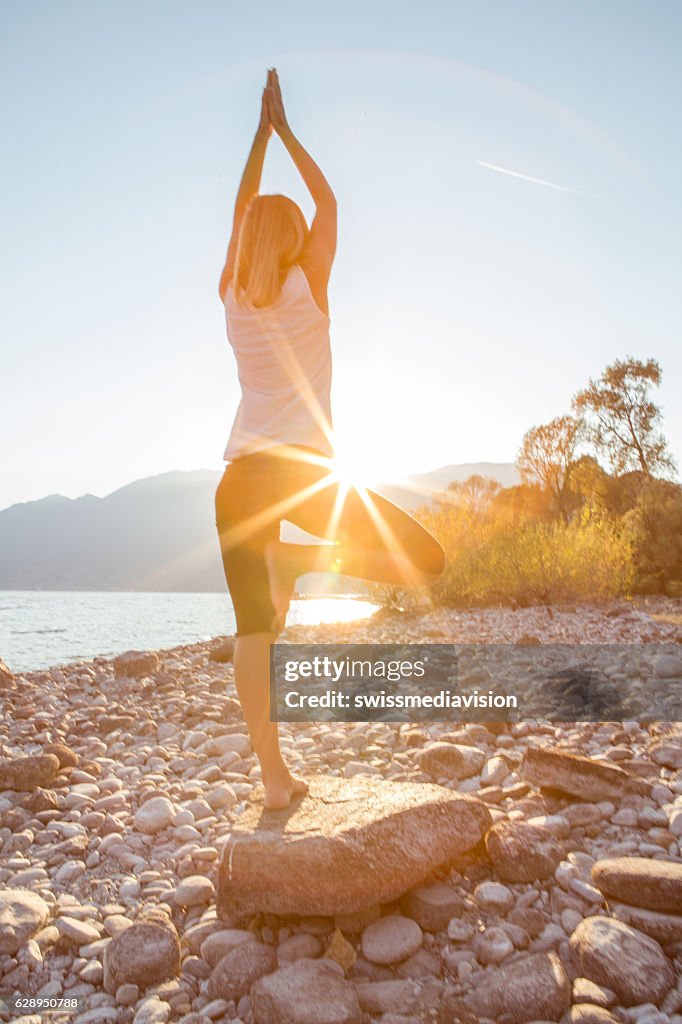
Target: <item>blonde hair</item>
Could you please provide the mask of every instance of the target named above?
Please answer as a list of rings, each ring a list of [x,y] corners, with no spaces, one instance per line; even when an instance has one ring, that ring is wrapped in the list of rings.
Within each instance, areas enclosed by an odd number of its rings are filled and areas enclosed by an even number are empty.
[[[247,301],[258,308],[272,305],[279,296],[288,271],[300,258],[309,234],[309,230],[303,214],[297,204],[283,194],[254,196],[247,208],[240,229],[236,254],[233,287],[237,301]]]

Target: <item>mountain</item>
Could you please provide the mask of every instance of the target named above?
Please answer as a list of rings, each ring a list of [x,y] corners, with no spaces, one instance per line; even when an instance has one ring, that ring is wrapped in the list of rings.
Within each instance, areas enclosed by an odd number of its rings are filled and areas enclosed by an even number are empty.
[[[214,493],[222,471],[202,469],[193,471],[173,471],[133,482],[102,498],[87,494],[75,499],[53,494],[39,500],[16,504],[0,512],[0,590],[71,590],[212,592],[226,589],[215,526]],[[405,478],[399,483],[378,484],[375,489],[409,510],[427,502],[451,481],[463,480],[474,473],[493,477],[505,486],[518,482],[515,467],[510,464],[481,463],[449,466]]]

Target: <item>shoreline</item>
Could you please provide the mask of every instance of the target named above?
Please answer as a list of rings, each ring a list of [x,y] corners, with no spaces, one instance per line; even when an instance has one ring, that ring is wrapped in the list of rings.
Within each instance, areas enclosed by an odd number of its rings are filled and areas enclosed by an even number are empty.
[[[292,768],[323,784],[375,795],[406,787],[400,827],[371,799],[349,808],[353,836],[382,827],[399,853],[419,793],[473,801],[493,827],[482,844],[474,829],[460,854],[426,869],[421,884],[353,915],[257,912],[245,921],[226,913],[220,890],[233,868],[244,887],[260,859],[244,853],[244,822],[261,816],[259,774],[236,698],[231,664],[209,658],[222,637],[163,650],[138,652],[123,675],[114,672],[114,658],[95,658],[0,679],[5,714],[0,723],[0,1000],[16,990],[38,998],[79,998],[79,1012],[52,1016],[76,1024],[275,1024],[310,1020],[316,991],[332,986],[348,1012],[342,1024],[431,1024],[432,1020],[503,1021],[582,1020],[578,1007],[604,990],[602,1024],[633,1024],[633,978],[638,979],[636,1003],[657,1006],[655,1024],[682,1024],[682,892],[682,728],[664,723],[589,723],[328,722],[280,723],[283,751]],[[671,657],[682,678],[682,629],[679,599],[554,607],[435,610],[385,614],[338,625],[294,626],[285,631],[282,642],[559,643],[677,644]],[[319,894],[344,900],[364,878],[362,868],[336,878],[305,868],[306,908]],[[250,898],[254,906],[286,888],[286,872],[272,871],[265,891],[255,875]],[[614,881],[607,861],[625,857],[640,873],[637,880]],[[417,832],[403,853],[428,859],[434,843],[418,843]],[[279,1010],[294,976],[300,1012]],[[626,934],[630,945],[614,966],[605,951]],[[135,938],[151,927],[162,929],[153,949]],[[623,889],[615,903],[603,888]],[[40,1024],[28,1011],[21,1024]],[[0,1009],[1,1022],[18,1017]]]

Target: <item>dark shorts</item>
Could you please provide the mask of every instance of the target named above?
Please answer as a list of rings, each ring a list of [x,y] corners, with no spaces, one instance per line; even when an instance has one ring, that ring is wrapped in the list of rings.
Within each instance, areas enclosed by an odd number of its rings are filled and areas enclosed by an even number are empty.
[[[234,607],[237,625],[237,636],[277,631],[277,617],[271,599],[265,551],[267,543],[279,539],[281,521],[287,521],[323,540],[341,540],[364,551],[385,552],[398,545],[419,570],[436,574],[443,570],[444,556],[441,547],[428,531],[411,516],[383,497],[369,490],[346,489],[332,472],[330,460],[311,449],[300,446],[281,446],[238,458],[227,465],[215,495],[216,520],[226,580]],[[365,577],[381,581],[380,573]]]

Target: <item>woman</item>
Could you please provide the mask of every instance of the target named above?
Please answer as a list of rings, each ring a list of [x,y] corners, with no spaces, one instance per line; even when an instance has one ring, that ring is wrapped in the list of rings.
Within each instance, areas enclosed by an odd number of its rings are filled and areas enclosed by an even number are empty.
[[[331,365],[327,287],[336,247],[337,209],[335,197],[321,170],[294,135],[287,122],[276,71],[271,70],[263,93],[260,121],[237,195],[232,233],[218,291],[225,306],[228,338],[235,352],[242,396],[225,454],[228,463],[216,493],[216,518],[226,579],[235,610],[237,626],[234,659],[235,682],[250,736],[261,766],[266,808],[284,808],[308,786],[290,773],[280,753],[277,725],[269,720],[270,647],[282,629],[296,579],[309,571],[332,571],[398,585],[427,583],[441,573],[445,559],[439,543],[412,517],[375,493],[343,485],[334,471],[330,403]],[[303,178],[316,207],[310,230],[298,206],[285,196],[258,194],[266,147],[274,128]],[[327,543],[301,545],[280,542],[280,523],[285,519]]]

